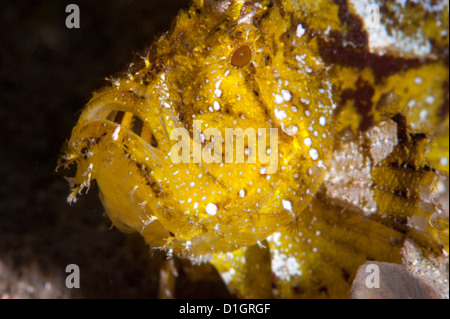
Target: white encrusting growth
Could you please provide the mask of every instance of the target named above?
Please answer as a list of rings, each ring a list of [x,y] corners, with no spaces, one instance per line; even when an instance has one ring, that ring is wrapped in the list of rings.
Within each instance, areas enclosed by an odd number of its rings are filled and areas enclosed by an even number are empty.
[[[300,270],[300,266],[298,262],[294,256],[287,255],[281,252],[277,249],[273,249],[272,260],[272,270],[276,277],[282,280],[288,281],[293,276],[302,276],[302,271]]]
[[[282,96],[284,100],[285,101],[287,102],[291,100],[291,93],[287,90],[283,89],[282,91],[281,89]]]
[[[280,95],[276,94],[275,97],[275,102],[278,104],[282,104],[284,101],[284,99],[282,95]]]
[[[432,46],[429,40],[423,35],[420,27],[416,27],[416,33],[406,33],[396,29],[390,28],[391,24],[398,22],[389,18],[382,19],[379,7],[370,0],[350,0],[350,3],[355,11],[363,20],[365,29],[368,35],[369,48],[370,52],[378,54],[399,54],[405,56],[424,57],[431,53]],[[405,14],[400,13],[398,17],[396,17],[399,21],[408,19]],[[391,11],[395,10],[396,5],[392,4]],[[411,20],[408,23],[412,24],[415,22]],[[399,6],[397,11],[402,12]]]
[[[283,119],[287,117],[287,115],[285,111],[284,110],[280,110],[277,108],[276,107],[274,111],[275,115],[275,116],[278,120],[283,121]]]
[[[298,130],[298,126],[294,125],[289,125],[291,126],[286,127],[284,130],[285,133],[291,136],[293,136],[297,134]]]

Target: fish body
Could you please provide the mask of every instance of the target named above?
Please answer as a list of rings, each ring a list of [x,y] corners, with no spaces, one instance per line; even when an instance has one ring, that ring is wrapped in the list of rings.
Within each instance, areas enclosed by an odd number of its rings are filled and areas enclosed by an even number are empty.
[[[367,260],[401,263],[404,241],[413,240],[435,257],[448,252],[448,219],[439,202],[437,187],[448,174],[448,1],[408,3],[381,1],[374,6],[370,1],[207,1],[195,0],[189,9],[179,12],[171,30],[163,35],[121,75],[110,80],[111,85],[95,93],[84,109],[65,147],[61,165],[78,165],[68,201],[76,202],[76,196],[94,180],[98,183],[102,202],[112,222],[122,231],[138,231],[151,247],[195,261],[212,262],[232,291],[242,297],[347,297],[357,267]]]

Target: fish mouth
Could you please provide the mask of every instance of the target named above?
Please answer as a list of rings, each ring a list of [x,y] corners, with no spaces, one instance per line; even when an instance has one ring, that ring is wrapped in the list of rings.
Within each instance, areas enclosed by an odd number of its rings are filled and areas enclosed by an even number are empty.
[[[93,110],[89,114],[86,118],[86,123],[99,122],[106,122],[113,123],[118,127],[125,128],[128,132],[133,134],[151,147],[157,148],[159,144],[150,126],[143,119],[140,115],[127,109],[120,104],[107,104],[98,106]]]

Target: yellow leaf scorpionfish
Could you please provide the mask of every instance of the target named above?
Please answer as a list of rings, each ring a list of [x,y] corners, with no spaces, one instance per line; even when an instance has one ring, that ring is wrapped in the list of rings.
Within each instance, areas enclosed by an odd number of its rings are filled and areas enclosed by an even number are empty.
[[[71,203],[95,179],[99,187],[101,200],[110,219],[121,230],[139,232],[151,248],[199,263],[210,263],[215,267],[230,291],[243,298],[347,298],[357,269],[368,260],[401,264],[413,274],[423,273],[414,266],[448,264],[448,131],[449,119],[448,96],[448,1],[328,0],[193,0],[190,8],[179,13],[170,31],[165,33],[121,75],[111,79],[110,85],[95,93],[84,109],[65,146],[60,165],[76,164],[76,175],[70,179],[72,191],[68,198]],[[448,298],[448,271],[432,282]]]

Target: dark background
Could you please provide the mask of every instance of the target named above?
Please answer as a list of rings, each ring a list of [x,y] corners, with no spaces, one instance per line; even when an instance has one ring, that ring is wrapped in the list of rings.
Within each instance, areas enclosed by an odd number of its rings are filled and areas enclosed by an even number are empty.
[[[162,32],[170,28],[171,22],[179,10],[188,6],[188,0],[102,1],[7,1],[1,0],[0,6],[0,298],[154,298],[158,297],[159,271],[164,255],[159,252],[151,252],[138,235],[124,234],[112,227],[100,203],[95,185],[71,207],[66,201],[70,186],[63,177],[71,172],[54,172],[63,142],[68,138],[84,104],[90,99],[92,92],[106,85],[105,78],[122,70],[137,52],[141,52]],[[180,270],[175,297],[201,297],[205,298],[228,297],[226,290],[217,277],[199,280],[190,279]],[[68,289],[65,285],[65,267],[69,264],[76,264],[80,267],[81,289]],[[81,29],[66,29],[66,5],[76,3],[80,7]]]

